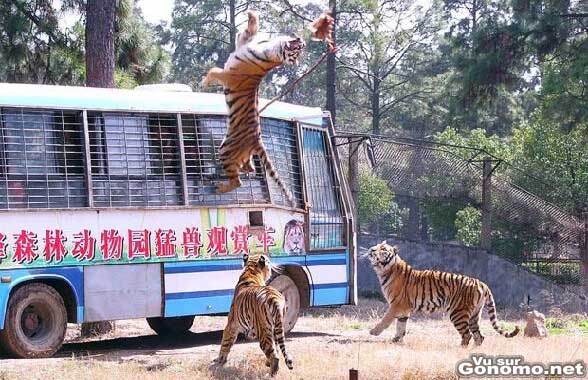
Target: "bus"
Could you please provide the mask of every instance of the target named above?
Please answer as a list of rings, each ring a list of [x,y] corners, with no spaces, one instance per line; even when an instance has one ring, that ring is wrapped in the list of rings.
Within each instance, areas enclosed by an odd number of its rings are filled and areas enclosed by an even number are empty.
[[[273,179],[268,177],[259,160],[254,157],[254,171],[242,175],[243,186],[225,194],[216,194],[216,184],[226,179],[218,160],[218,150],[227,129],[227,110],[223,94],[193,92],[177,87],[156,86],[131,90],[20,84],[0,84],[0,346],[13,357],[49,357],[61,348],[68,323],[79,323],[144,318],[157,334],[176,334],[190,330],[196,316],[227,314],[245,254],[265,253],[284,270],[270,282],[286,296],[286,331],[292,330],[302,308],[356,303],[356,236],[350,194],[333,140],[334,131],[329,114],[315,108],[279,102],[271,103],[261,116],[263,142],[280,176],[295,198],[295,205],[290,204]]]

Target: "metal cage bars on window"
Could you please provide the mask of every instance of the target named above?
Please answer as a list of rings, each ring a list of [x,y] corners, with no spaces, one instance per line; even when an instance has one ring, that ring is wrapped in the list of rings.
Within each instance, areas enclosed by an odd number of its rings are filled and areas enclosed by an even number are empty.
[[[227,194],[216,194],[216,183],[225,179],[218,157],[218,150],[226,131],[226,117],[186,114],[172,114],[45,110],[2,108],[1,112],[0,145],[0,209],[31,208],[120,207],[151,207],[185,205],[274,204],[288,206],[288,202],[273,179],[267,177],[259,159],[254,158],[255,171],[242,176],[243,186]],[[286,186],[291,189],[298,207],[303,203],[301,168],[298,152],[297,135],[294,123],[273,119],[262,119],[262,135],[269,155]]]

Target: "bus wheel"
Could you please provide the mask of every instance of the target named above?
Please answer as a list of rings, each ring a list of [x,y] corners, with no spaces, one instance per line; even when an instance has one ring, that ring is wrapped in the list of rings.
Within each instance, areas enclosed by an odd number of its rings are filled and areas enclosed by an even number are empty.
[[[157,334],[162,336],[171,335],[181,334],[189,331],[193,324],[194,320],[194,316],[183,316],[179,317],[170,317],[166,318],[160,317],[147,318],[147,322],[152,330],[156,332]]]
[[[0,331],[0,343],[8,353],[21,358],[43,358],[51,356],[62,347],[67,325],[67,312],[62,298],[55,289],[47,285],[39,283],[34,283],[22,287],[16,290],[9,300],[6,316],[4,330]]]
[[[285,333],[289,333],[294,327],[298,318],[300,310],[300,294],[298,288],[293,280],[289,277],[285,275],[278,275],[269,285],[280,291],[284,295],[286,302],[284,321],[284,329]]]

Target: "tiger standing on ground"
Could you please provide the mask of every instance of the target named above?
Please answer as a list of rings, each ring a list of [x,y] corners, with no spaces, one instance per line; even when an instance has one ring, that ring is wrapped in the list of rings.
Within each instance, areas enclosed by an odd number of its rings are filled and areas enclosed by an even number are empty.
[[[467,347],[473,335],[476,345],[481,345],[484,339],[479,328],[479,323],[483,307],[486,306],[493,328],[501,335],[508,338],[513,337],[518,334],[520,330],[518,326],[510,333],[504,331],[498,326],[494,299],[489,287],[480,280],[459,274],[428,270],[415,270],[398,256],[396,247],[389,245],[385,242],[370,248],[366,255],[375,270],[381,285],[382,292],[388,303],[388,308],[382,320],[369,332],[373,335],[379,335],[396,319],[396,333],[393,342],[401,342],[406,332],[406,323],[412,313],[420,311],[431,312],[442,310],[449,312],[451,321],[462,337],[461,346]]]
[[[286,351],[283,322],[284,318],[285,298],[278,290],[266,284],[272,273],[272,265],[268,257],[264,255],[249,256],[244,254],[244,269],[238,280],[228,317],[228,321],[223,333],[220,353],[214,364],[222,365],[226,363],[229,352],[236,340],[239,333],[244,333],[251,337],[255,336],[259,340],[260,346],[266,357],[266,366],[270,367],[270,372],[272,376],[278,372],[279,362],[275,347],[277,343],[283,355],[288,368],[293,370],[293,361]]]
[[[211,68],[202,81],[202,86],[206,87],[216,81],[224,86],[225,99],[229,109],[229,124],[226,136],[220,147],[219,158],[229,182],[218,184],[217,192],[225,193],[243,185],[238,175],[242,172],[254,172],[252,156],[258,155],[269,176],[274,179],[285,195],[291,205],[295,206],[292,194],[280,178],[267,153],[261,137],[258,91],[261,82],[267,73],[283,64],[295,64],[305,45],[304,41],[299,37],[280,36],[269,40],[258,36],[259,18],[257,12],[249,10],[248,15],[248,24],[246,29],[237,36],[236,50],[229,57],[223,68]],[[329,15],[323,14],[310,27],[314,37],[326,40],[330,50],[333,43],[330,38],[334,21]]]

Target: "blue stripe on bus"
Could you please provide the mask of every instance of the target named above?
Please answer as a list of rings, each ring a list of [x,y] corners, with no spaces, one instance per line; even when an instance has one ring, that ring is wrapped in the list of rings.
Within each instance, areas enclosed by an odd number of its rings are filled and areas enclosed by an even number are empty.
[[[328,283],[324,284],[314,284],[313,286],[315,290],[325,289],[338,288],[342,287],[346,287],[349,285],[346,283]]]
[[[315,260],[307,263],[308,266],[319,265],[346,265],[347,261],[346,258],[341,258],[339,259],[318,260]]]
[[[338,305],[349,304],[348,297],[348,286],[345,282],[345,284],[321,284],[319,289],[316,284],[314,287],[313,301],[312,306]],[[323,285],[340,285],[342,286],[326,287]]]
[[[229,289],[225,289],[202,291],[189,292],[171,293],[165,293],[165,300],[179,299],[200,298],[224,295],[230,295],[234,294],[234,288]]]
[[[222,313],[228,313],[233,297],[232,295],[221,295],[219,296],[179,299],[169,299],[165,301],[165,317],[173,317],[189,315],[202,315]]]
[[[214,271],[236,270],[244,268],[242,264],[234,264],[232,265],[227,264],[223,265],[200,265],[180,266],[176,266],[172,267],[164,266],[164,274],[183,273],[203,272]]]
[[[166,274],[199,272],[233,270],[238,270],[243,268],[242,259],[230,260],[206,261],[206,263],[200,263],[192,261],[183,263],[179,262],[174,262],[164,263],[164,273]],[[282,264],[304,264],[305,256],[281,256],[277,257],[271,257],[271,262]]]

